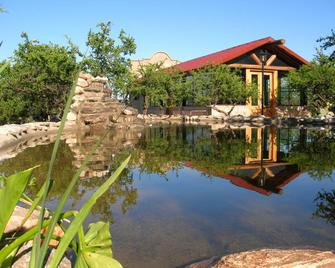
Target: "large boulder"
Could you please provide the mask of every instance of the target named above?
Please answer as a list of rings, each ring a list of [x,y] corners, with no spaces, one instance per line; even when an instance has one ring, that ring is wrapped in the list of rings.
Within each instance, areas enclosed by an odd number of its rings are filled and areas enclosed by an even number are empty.
[[[308,267],[313,268],[328,268],[335,267],[335,256],[334,252],[330,251],[323,251],[303,249],[292,249],[288,250],[274,249],[264,249],[260,250],[250,251],[240,253],[232,254],[222,257],[220,261],[215,265],[211,268],[246,268],[244,267],[253,268],[272,268],[270,267],[283,268]]]

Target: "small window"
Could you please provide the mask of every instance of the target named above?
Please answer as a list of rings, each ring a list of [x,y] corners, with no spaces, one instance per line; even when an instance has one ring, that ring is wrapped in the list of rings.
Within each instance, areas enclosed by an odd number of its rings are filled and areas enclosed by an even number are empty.
[[[289,87],[287,77],[285,76],[281,76],[279,80],[279,85],[278,100],[278,104],[284,106],[299,106],[301,103],[301,95],[299,90],[293,89]]]
[[[251,78],[252,82],[252,85],[256,87],[257,89],[257,93],[252,96],[252,104],[253,106],[257,106],[258,104],[258,75],[256,74],[252,74]]]

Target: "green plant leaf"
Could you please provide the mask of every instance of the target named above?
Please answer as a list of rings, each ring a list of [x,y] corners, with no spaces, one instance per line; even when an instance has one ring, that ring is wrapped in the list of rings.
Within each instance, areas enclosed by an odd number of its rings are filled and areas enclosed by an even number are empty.
[[[113,258],[112,251],[112,240],[111,235],[109,231],[109,223],[101,222],[97,222],[89,225],[89,229],[81,242],[83,245],[83,249],[79,251],[79,252],[75,267],[81,268],[92,267],[104,267],[119,268],[123,266]]]
[[[7,255],[5,260],[1,263],[0,264],[0,268],[5,268],[12,267],[12,263],[15,256],[18,250],[18,247],[14,249],[11,253]]]
[[[83,255],[80,255],[79,258],[83,258],[84,259],[81,263],[85,261],[85,264],[88,266],[76,266],[81,268],[83,268],[82,267],[97,268],[102,268],[100,267],[109,268],[122,268],[122,266],[118,261],[111,257],[90,252],[84,252]]]
[[[100,186],[84,204],[77,215],[72,221],[60,242],[56,251],[53,258],[50,263],[50,268],[57,267],[57,266],[61,260],[64,253],[71,242],[81,227],[83,222],[89,213],[91,209],[96,202],[98,198],[102,196],[109,188],[119,176],[126,166],[130,159],[130,155],[107,180]]]
[[[83,162],[72,178],[60,200],[59,200],[56,208],[53,213],[53,216],[52,221],[50,225],[50,229],[48,229],[45,235],[44,242],[46,242],[42,245],[41,250],[41,255],[44,256],[47,252],[48,248],[48,244],[50,240],[52,235],[52,231],[55,227],[58,222],[59,218],[66,203],[70,195],[72,190],[79,178],[82,171],[86,168],[87,164],[91,160],[92,156],[100,146],[102,142],[105,138],[107,135],[108,131],[107,130],[101,139],[100,139],[98,143],[94,146],[89,154],[85,156],[85,158]],[[42,257],[40,261],[40,265],[42,265],[43,260]]]
[[[112,241],[111,236],[109,230],[109,223],[101,222],[96,222],[98,223],[91,224],[89,225],[89,229],[84,238],[84,250],[87,251],[88,249],[96,253],[112,257]]]
[[[41,212],[39,216],[38,224],[39,230],[38,236],[35,243],[32,245],[37,249],[33,251],[36,256],[32,256],[34,257],[30,258],[36,260],[35,267],[42,267],[42,264],[47,253],[47,248],[51,239],[52,233],[56,224],[58,220],[58,217],[60,213],[56,214],[46,235],[41,248],[41,239],[40,235],[44,218],[45,207],[48,194],[52,181],[51,177],[53,170],[55,161],[60,143],[61,137],[65,126],[67,115],[70,109],[71,103],[75,92],[75,88],[79,77],[79,69],[74,77],[74,81],[71,88],[65,107],[62,119],[57,134],[56,140],[53,149],[51,159],[49,164],[47,176],[45,184],[45,189],[42,196],[41,205]]]
[[[24,218],[21,223],[21,226],[23,226],[28,219],[39,204],[42,198],[43,194],[45,190],[46,184],[46,182],[44,182],[44,183],[37,194]],[[50,189],[52,186],[53,185],[50,185]]]
[[[29,169],[12,175],[7,178],[5,186],[6,187],[0,188],[0,203],[2,208],[0,211],[0,240],[1,240],[3,233],[11,215],[21,196],[25,190],[32,176],[32,173],[35,167]]]

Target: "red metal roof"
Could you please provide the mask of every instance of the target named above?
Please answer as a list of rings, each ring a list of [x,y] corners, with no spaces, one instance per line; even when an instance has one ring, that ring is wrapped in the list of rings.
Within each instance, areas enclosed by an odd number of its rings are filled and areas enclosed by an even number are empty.
[[[181,63],[174,66],[174,68],[177,68],[182,71],[189,71],[201,68],[205,66],[213,64],[212,65],[225,63],[238,57],[260,47],[277,41],[271,37],[267,37],[261,39],[250,42],[230,48],[217,52],[204,56],[200,57],[187,61]],[[278,45],[279,48],[283,50],[287,54],[288,54],[294,58],[305,64],[309,62],[283,45]]]

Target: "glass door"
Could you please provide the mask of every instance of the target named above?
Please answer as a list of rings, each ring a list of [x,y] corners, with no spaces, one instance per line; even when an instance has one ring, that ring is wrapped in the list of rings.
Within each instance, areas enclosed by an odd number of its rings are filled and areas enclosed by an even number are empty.
[[[273,74],[271,73],[264,73],[264,91],[263,95],[262,93],[262,73],[260,72],[253,71],[249,73],[250,75],[249,80],[252,84],[256,86],[257,90],[257,94],[251,98],[251,106],[261,109],[262,105],[262,94],[264,97],[264,101],[263,104],[264,108],[270,108],[271,104],[271,99],[273,84]]]

